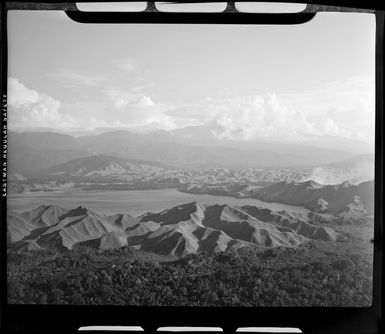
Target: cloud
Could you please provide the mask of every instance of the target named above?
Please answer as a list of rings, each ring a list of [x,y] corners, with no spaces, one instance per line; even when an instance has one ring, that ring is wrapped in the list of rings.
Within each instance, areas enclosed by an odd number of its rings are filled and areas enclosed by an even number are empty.
[[[114,121],[110,118],[105,106],[99,103],[91,102],[79,102],[71,103],[65,102],[61,104],[61,111],[69,115],[74,119],[76,119],[77,127],[83,128],[87,130],[92,130],[99,127],[113,127]]]
[[[339,135],[343,137],[354,138],[368,142],[374,142],[375,126],[375,113],[374,108],[369,107],[368,103],[364,99],[359,99],[351,109],[341,110],[332,109],[327,112],[326,117],[329,121],[330,126],[333,125],[333,130]]]
[[[118,108],[123,108],[130,104],[135,102],[139,100],[140,95],[138,93],[134,93],[129,90],[128,91],[124,91],[118,88],[112,87],[108,87],[103,90],[103,92],[109,102],[112,102],[115,107]]]
[[[103,92],[108,102],[113,104],[114,107],[118,109],[129,108],[133,109],[140,108],[152,107],[156,105],[149,96],[145,95],[142,93],[131,89],[125,90],[119,88],[113,87],[107,87]]]
[[[112,118],[108,113],[105,106],[99,103],[87,102],[63,103],[47,95],[28,88],[17,79],[12,77],[8,79],[8,125],[11,130],[20,131],[31,130],[39,128],[45,128],[70,133],[75,130],[93,130],[97,128],[126,128],[132,126],[131,122],[126,119],[126,123],[121,121],[124,117],[117,115],[112,112]],[[150,104],[147,100],[142,101],[140,99],[137,103]],[[169,125],[171,120],[166,120]],[[159,122],[159,120],[153,120]]]
[[[135,86],[131,88],[131,91],[136,92],[140,92],[146,89],[154,87],[156,85],[152,82],[148,84]]]
[[[146,96],[142,96],[139,100],[136,105],[136,107],[141,108],[151,107],[155,105],[155,104],[151,99],[150,97]]]
[[[118,60],[113,62],[118,68],[125,71],[126,72],[132,72],[137,69],[138,69],[138,65],[130,58],[126,58],[124,59]]]
[[[167,130],[171,130],[190,125],[197,125],[196,120],[180,112],[177,117],[168,113],[176,108],[173,104],[154,101],[150,96],[146,95],[139,90],[133,89],[125,89],[114,87],[107,87],[104,91],[107,107],[111,116],[120,121],[121,126],[136,132],[140,132],[157,129]]]
[[[104,89],[104,93],[108,100],[113,103],[116,108],[120,109],[128,107],[135,108],[154,106],[155,104],[151,99],[151,98],[137,91],[131,89],[125,90],[113,87],[109,87]]]
[[[224,129],[221,131],[217,130],[212,133],[219,139],[246,140],[251,140],[261,138],[282,139],[283,137],[293,139],[301,138],[305,135],[313,132],[313,124],[307,120],[306,112],[293,109],[289,109],[283,105],[275,94],[268,94],[264,95],[258,95],[224,100],[222,101],[214,101],[216,111],[214,119]]]
[[[219,126],[211,132],[218,139],[243,140],[270,139],[305,140],[313,136],[333,136],[364,141],[370,144],[374,144],[374,131],[375,105],[374,81],[373,77],[356,77],[341,81],[329,83],[308,91],[276,94],[270,93],[228,98],[207,98],[199,104],[179,108],[187,115],[204,124],[214,122]],[[177,117],[178,109],[168,111],[168,114]]]
[[[67,87],[90,86],[97,86],[107,81],[107,78],[104,76],[100,76],[90,75],[85,73],[81,73],[70,71],[61,70],[47,75],[51,77]]]
[[[172,106],[160,103],[156,103],[148,96],[138,93],[124,93],[116,89],[108,88],[104,92],[108,99],[103,103],[87,102],[63,103],[47,95],[28,88],[15,78],[8,78],[8,102],[9,128],[18,131],[32,130],[38,128],[47,128],[69,133],[75,130],[93,130],[99,128],[113,128],[128,129],[133,131],[140,132],[157,129],[171,130],[180,127],[180,120],[175,121],[173,117],[169,116],[164,112]]]
[[[118,119],[139,131],[141,126],[145,129],[150,127],[168,130],[197,125],[216,124],[212,130],[212,134],[218,139],[253,141],[260,139],[283,140],[304,140],[316,136],[334,136],[362,140],[369,143],[373,143],[374,121],[374,112],[371,99],[372,93],[372,81],[358,78],[348,79],[345,86],[340,82],[324,86],[312,91],[294,94],[277,94],[273,93],[227,98],[207,98],[193,104],[177,104],[156,102],[152,98],[141,91],[133,89],[109,88],[105,89],[105,95],[112,104],[113,109],[112,113]]]
[[[310,105],[305,104],[301,107],[295,108],[293,103],[288,105],[282,101],[279,95],[272,93],[265,94],[223,99],[208,99],[202,104],[200,109],[195,106],[190,116],[195,114],[194,118],[199,119],[204,123],[215,122],[220,127],[211,131],[217,139],[244,140],[268,139],[275,140],[305,140],[313,136],[334,136],[360,140],[370,143],[374,143],[374,111],[364,99],[360,97],[356,100],[351,96],[348,105],[335,98],[334,103],[328,104],[329,109],[324,110],[312,109]],[[318,104],[316,97],[312,104]],[[352,108],[351,100],[356,102]],[[171,116],[176,112],[170,111]],[[202,110],[198,114],[197,110]]]
[[[368,76],[363,76],[359,77],[354,77],[344,80],[326,83],[315,88],[305,91],[280,94],[281,99],[288,107],[306,109],[314,113],[324,114],[328,113],[331,108],[337,111],[353,109],[357,104],[358,101],[364,101],[367,105],[368,109],[374,110],[375,98],[375,81],[374,77]]]
[[[145,95],[139,90],[134,88],[134,89],[123,90],[118,88],[112,87],[108,87],[103,91],[108,100],[113,103],[116,108],[120,109],[128,107],[135,108],[143,108],[155,106],[155,104],[149,96]]]
[[[66,128],[75,126],[76,122],[75,119],[66,114],[60,112],[61,103],[53,98],[49,96],[27,88],[15,78],[9,78],[8,83],[8,124],[10,129],[17,130],[29,129],[34,127],[47,128]]]
[[[93,129],[100,127],[122,128],[137,132],[141,132],[155,129],[172,130],[189,126],[207,125],[217,139],[251,141],[260,139],[305,141],[315,136],[334,136],[364,141],[374,144],[374,119],[373,82],[359,79],[348,80],[347,88],[339,82],[307,92],[284,94],[269,93],[227,98],[206,98],[192,104],[175,103],[167,101],[159,101],[142,89],[135,89],[135,86],[119,87],[105,87],[99,96],[100,100],[71,103],[61,103],[52,97],[27,88],[16,79],[9,78],[9,107],[10,127],[17,128],[50,127],[63,130],[74,128]]]

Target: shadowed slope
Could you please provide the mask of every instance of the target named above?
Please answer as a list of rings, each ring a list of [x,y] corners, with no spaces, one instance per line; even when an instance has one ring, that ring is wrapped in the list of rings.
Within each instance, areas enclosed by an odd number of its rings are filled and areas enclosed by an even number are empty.
[[[362,204],[362,211],[358,214],[373,214],[374,210],[374,181],[363,182],[358,185],[354,185],[347,182],[337,185],[328,185],[324,186],[313,181],[299,182],[287,182],[283,181],[253,191],[250,195],[253,197],[266,202],[278,202],[287,204],[304,206],[312,210],[322,212],[328,212],[337,215],[347,211],[351,204],[358,201]]]
[[[273,212],[272,210],[265,208],[259,208],[255,206],[243,206],[242,209],[249,214],[254,217],[264,222],[271,223],[275,224],[280,231],[290,231],[303,236],[307,238],[317,240],[332,241],[336,241],[337,237],[336,233],[332,228],[324,226],[318,226],[311,224],[311,220],[309,217],[305,222],[304,218],[301,219],[285,212]]]
[[[66,210],[57,206],[53,205],[50,206],[42,205],[37,208],[33,210],[27,212],[21,213],[17,213],[10,210],[7,214],[7,221],[12,223],[7,223],[7,242],[16,242],[28,237],[32,233],[37,230],[44,230],[57,222],[60,216],[64,214]]]
[[[148,213],[138,218],[133,217],[127,214],[118,214],[107,216],[80,206],[71,210],[67,210],[52,206],[42,206],[34,210],[20,214],[16,213],[10,213],[8,221],[9,239],[9,248],[18,251],[23,251],[33,249],[51,249],[60,251],[71,250],[76,244],[101,249],[110,249],[131,246],[146,251],[163,255],[180,256],[200,252],[218,252],[245,247],[250,247],[261,250],[273,247],[295,247],[311,239],[331,241],[335,240],[335,232],[331,229],[315,226],[283,212],[275,212],[250,206],[236,208],[225,205],[205,206],[192,202],[165,210],[159,213]]]

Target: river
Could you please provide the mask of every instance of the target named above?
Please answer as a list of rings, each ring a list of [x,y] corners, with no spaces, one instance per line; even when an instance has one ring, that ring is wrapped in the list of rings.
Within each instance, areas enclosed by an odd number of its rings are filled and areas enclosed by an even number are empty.
[[[275,211],[279,211],[284,210],[288,212],[305,214],[309,211],[303,207],[288,205],[277,203],[268,203],[256,199],[246,198],[241,199],[230,197],[201,194],[193,194],[183,193],[173,189],[161,189],[157,190],[114,191],[73,191],[69,190],[63,191],[39,192],[25,192],[8,196],[8,209],[14,210],[20,212],[31,210],[43,204],[47,205],[54,204],[69,209],[81,206],[94,210],[104,214],[127,213],[133,216],[138,216],[146,212],[158,212],[179,205],[195,201],[201,204],[213,205],[216,204],[227,204],[231,206],[254,205],[261,207],[269,208]]]

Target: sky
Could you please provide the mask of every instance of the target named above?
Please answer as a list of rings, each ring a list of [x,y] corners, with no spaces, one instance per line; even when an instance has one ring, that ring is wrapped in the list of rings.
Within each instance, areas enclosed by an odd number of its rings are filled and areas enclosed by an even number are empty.
[[[9,82],[8,89],[9,129],[17,131],[31,131],[44,128],[67,133],[89,133],[98,128],[123,129],[141,133],[159,129],[169,131],[191,126],[213,126],[212,134],[219,140],[223,139],[240,141],[265,140],[304,140],[312,136],[334,136],[362,141],[374,145],[375,63],[375,18],[373,14],[353,13],[320,13],[309,23],[293,26],[249,25],[162,25],[82,24],[71,21],[62,11],[8,11]]]

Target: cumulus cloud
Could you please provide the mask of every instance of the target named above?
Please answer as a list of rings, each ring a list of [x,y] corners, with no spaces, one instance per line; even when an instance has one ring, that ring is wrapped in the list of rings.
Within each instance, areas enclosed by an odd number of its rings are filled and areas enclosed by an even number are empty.
[[[123,108],[130,104],[137,102],[141,95],[138,95],[140,94],[129,91],[124,91],[118,88],[113,87],[109,87],[103,90],[104,94],[109,102],[112,102],[115,107],[118,108]]]
[[[176,120],[164,112],[173,106],[160,103],[156,103],[148,96],[139,93],[125,92],[112,88],[106,89],[104,93],[108,100],[103,103],[85,102],[63,103],[47,95],[26,87],[17,78],[8,78],[8,101],[9,129],[20,131],[41,128],[46,128],[70,133],[75,129],[91,130],[104,127],[129,129],[137,132],[141,132],[156,129],[172,130],[181,126],[181,120]]]
[[[266,95],[258,95],[239,98],[229,99],[222,101],[216,101],[215,116],[216,121],[223,129],[223,131],[213,131],[213,134],[219,139],[249,140],[261,138],[282,139],[283,135],[286,138],[297,139],[313,132],[314,126],[307,118],[307,113],[301,110],[289,109],[283,105],[275,94],[268,94]]]
[[[106,103],[110,105],[110,111],[125,127],[138,130],[142,129],[156,128],[168,130],[173,129],[177,127],[170,116],[166,115],[165,112],[170,106],[160,103],[155,103],[149,96],[145,95],[139,91],[130,89],[125,90],[114,87],[108,87],[103,91],[107,100]]]
[[[260,139],[283,140],[305,140],[314,136],[334,136],[362,140],[368,143],[374,143],[374,104],[372,100],[373,87],[365,81],[353,80],[349,83],[352,93],[342,85],[336,84],[331,85],[329,91],[324,87],[315,91],[296,94],[277,94],[271,93],[228,98],[206,98],[194,103],[187,104],[159,101],[143,89],[137,89],[133,86],[123,87],[107,87],[102,90],[99,101],[87,101],[72,103],[61,103],[53,98],[26,87],[16,79],[9,79],[9,111],[10,127],[17,128],[49,127],[59,129],[79,128],[90,129],[100,127],[123,128],[138,132],[156,129],[172,130],[189,126],[206,125],[210,127],[212,133],[217,139],[236,140],[255,140]],[[362,95],[359,89],[352,89],[357,86],[361,88]]]
[[[260,139],[274,139],[305,140],[312,136],[334,136],[364,141],[373,144],[374,138],[375,113],[374,108],[374,81],[369,77],[348,79],[345,83],[337,82],[326,85],[312,91],[278,95],[273,93],[222,99],[208,99],[201,105],[202,117],[216,122],[222,129],[211,132],[219,139],[246,140]]]
[[[358,139],[368,142],[374,141],[375,115],[374,107],[370,107],[368,103],[360,97],[352,108],[344,110],[338,110],[332,109],[327,112],[326,117],[333,125],[332,131],[333,129],[335,131],[335,135],[339,135],[343,137],[355,137]]]
[[[135,90],[124,90],[113,87],[109,87],[104,90],[104,93],[108,100],[113,103],[114,106],[119,109],[130,107],[131,109],[136,108],[143,108],[155,106],[155,104],[150,97],[143,94]]]
[[[156,102],[149,96],[145,94],[140,90],[134,89],[123,89],[115,87],[107,87],[104,91],[109,112],[114,118],[118,119],[124,127],[132,131],[141,132],[157,129],[168,130],[172,130],[186,126],[200,124],[193,118],[179,112],[177,116],[169,111],[174,110],[178,107],[170,103]]]
[[[8,83],[8,124],[10,129],[19,130],[37,127],[50,128],[65,128],[72,127],[76,124],[75,120],[67,114],[64,114],[60,112],[61,103],[48,95],[42,94],[26,87],[15,78],[9,78]]]
[[[136,105],[136,107],[140,108],[144,108],[154,106],[155,104],[151,99],[150,97],[146,96],[142,96],[139,100]]]
[[[216,124],[212,129],[212,133],[217,139],[238,140],[254,140],[258,139],[285,140],[305,140],[312,137],[333,136],[364,141],[368,143],[374,143],[374,82],[372,77],[355,77],[344,81],[328,83],[308,91],[282,94],[269,93],[227,98],[218,98],[208,97],[192,104],[173,104],[155,102],[151,97],[133,89],[127,91],[115,90],[109,91],[109,95],[112,99],[116,108],[124,110],[130,118],[125,119],[136,123],[138,127],[142,124],[157,126],[163,129],[181,128],[193,125]]]

